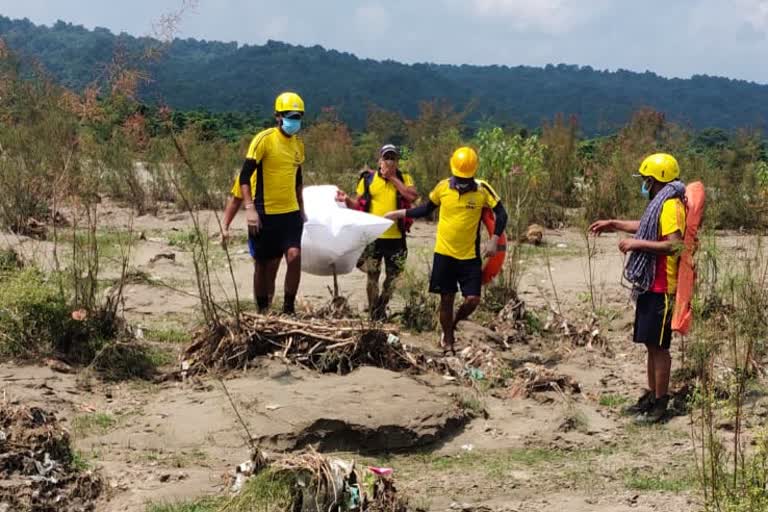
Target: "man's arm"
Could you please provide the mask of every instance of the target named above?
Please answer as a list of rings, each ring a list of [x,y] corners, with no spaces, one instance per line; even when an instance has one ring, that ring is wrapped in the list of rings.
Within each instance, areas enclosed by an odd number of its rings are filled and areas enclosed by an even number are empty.
[[[639,240],[630,238],[622,240],[619,244],[619,248],[623,254],[630,251],[640,251],[649,252],[658,255],[674,255],[679,254],[683,247],[682,237],[679,231],[668,235],[667,240],[659,241],[653,241]]]
[[[228,200],[224,211],[223,220],[223,227],[225,232],[228,232],[230,226],[241,206],[243,201],[242,199],[232,196],[230,196]]]
[[[640,220],[625,220],[611,219],[609,220],[600,220],[595,222],[589,227],[589,231],[597,235],[604,233],[611,233],[616,231],[620,231],[632,234],[636,233],[639,230]]]
[[[399,179],[396,174],[388,178],[394,185],[403,198],[404,198],[410,202],[415,202],[418,198],[418,192],[415,186],[408,186]]]
[[[300,165],[297,170],[296,183],[296,195],[299,206],[302,219],[306,222],[307,219],[304,208],[303,193],[303,180],[302,169]]]
[[[429,215],[439,207],[430,200],[428,200],[416,207],[408,209],[402,209],[389,212],[385,215],[385,217],[392,220],[396,220],[407,216],[407,217],[416,219],[425,217]]]
[[[255,237],[260,230],[260,219],[258,213],[255,208],[251,191],[251,178],[257,167],[257,163],[254,159],[246,158],[243,164],[239,178],[242,200],[245,206],[249,235]]]

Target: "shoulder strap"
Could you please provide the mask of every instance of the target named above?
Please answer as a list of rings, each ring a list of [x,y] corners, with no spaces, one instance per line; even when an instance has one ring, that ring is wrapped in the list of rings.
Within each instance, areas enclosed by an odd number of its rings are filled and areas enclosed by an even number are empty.
[[[370,170],[366,170],[360,175],[363,180],[364,188],[364,196],[370,200],[370,187],[374,177],[374,171]]]

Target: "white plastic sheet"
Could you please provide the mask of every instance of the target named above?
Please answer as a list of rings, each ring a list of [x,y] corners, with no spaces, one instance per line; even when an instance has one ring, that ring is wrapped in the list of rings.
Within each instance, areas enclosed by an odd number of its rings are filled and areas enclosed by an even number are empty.
[[[304,225],[302,244],[302,271],[315,275],[330,276],[335,272],[340,275],[349,273],[353,270],[364,248],[390,227],[394,221],[385,218],[346,208],[335,201],[337,187],[333,185],[309,186],[303,189],[304,205],[307,221]]]

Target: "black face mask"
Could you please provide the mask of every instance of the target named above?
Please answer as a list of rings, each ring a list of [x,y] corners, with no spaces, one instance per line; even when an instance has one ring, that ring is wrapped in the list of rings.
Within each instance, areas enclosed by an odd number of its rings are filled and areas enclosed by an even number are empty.
[[[474,188],[475,182],[473,178],[462,178],[453,176],[453,186],[460,192],[465,192]]]

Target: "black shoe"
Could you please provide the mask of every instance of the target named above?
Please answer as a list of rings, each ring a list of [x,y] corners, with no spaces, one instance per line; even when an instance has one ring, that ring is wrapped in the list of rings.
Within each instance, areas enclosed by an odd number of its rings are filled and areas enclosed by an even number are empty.
[[[666,396],[655,399],[652,408],[646,412],[638,415],[635,419],[635,423],[648,425],[657,423],[663,420],[667,413],[667,408],[670,397],[667,394]]]
[[[623,412],[626,415],[635,415],[642,414],[647,412],[653,407],[655,398],[655,393],[647,389],[642,396],[638,400],[635,404],[624,409]]]

